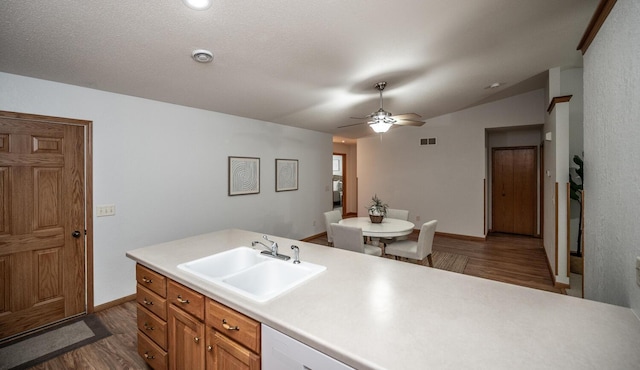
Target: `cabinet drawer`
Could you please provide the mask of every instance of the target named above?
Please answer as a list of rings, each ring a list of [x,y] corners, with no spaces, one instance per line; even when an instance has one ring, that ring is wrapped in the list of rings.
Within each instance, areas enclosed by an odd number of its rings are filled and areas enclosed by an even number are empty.
[[[140,356],[144,359],[147,364],[156,370],[164,370],[168,368],[168,357],[167,352],[164,351],[142,333],[138,331],[138,352]]]
[[[137,325],[139,330],[151,339],[163,349],[167,351],[167,323],[163,321],[157,316],[151,313],[140,305],[138,305],[137,314]]]
[[[234,365],[233,369],[244,370],[260,370],[261,366],[261,360],[259,356],[238,343],[228,338],[224,335],[207,327],[207,342],[209,343],[207,347],[207,361],[213,364],[213,369],[230,369],[230,363]]]
[[[204,296],[182,285],[170,280],[168,287],[168,299],[170,303],[175,305],[200,320],[204,320]]]
[[[246,347],[256,353],[260,354],[260,323],[217,302],[207,298],[206,315],[206,325],[211,327]]]
[[[136,299],[139,304],[150,311],[155,314],[163,320],[166,320],[167,316],[167,304],[166,299],[161,297],[139,284],[137,284],[137,294]]]
[[[162,275],[139,264],[136,264],[136,279],[139,284],[152,291],[162,297],[166,298],[167,283],[167,279]]]

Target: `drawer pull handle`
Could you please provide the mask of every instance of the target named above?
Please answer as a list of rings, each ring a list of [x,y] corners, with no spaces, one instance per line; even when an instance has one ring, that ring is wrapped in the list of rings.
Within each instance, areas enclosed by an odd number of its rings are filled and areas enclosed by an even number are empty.
[[[222,319],[222,325],[224,329],[232,331],[238,331],[241,329],[237,326],[231,326],[227,323],[226,319]]]
[[[145,322],[144,325],[145,329],[148,330],[154,330],[154,327]]]
[[[195,343],[199,343],[200,339],[199,337],[194,337],[194,341]]]
[[[148,301],[145,297],[143,300],[143,301],[145,305],[152,305],[155,304],[151,301]]]
[[[210,352],[211,352],[213,348],[210,344],[208,347],[207,345],[207,351]]]
[[[151,284],[152,283],[152,279],[149,279],[145,277],[143,277],[143,281],[148,284]]]
[[[150,360],[155,359],[155,355],[149,355],[149,352],[148,351],[144,353],[144,356],[145,358]]]
[[[190,303],[188,299],[182,299],[181,295],[178,295],[177,300],[178,302],[182,304],[186,304]]]

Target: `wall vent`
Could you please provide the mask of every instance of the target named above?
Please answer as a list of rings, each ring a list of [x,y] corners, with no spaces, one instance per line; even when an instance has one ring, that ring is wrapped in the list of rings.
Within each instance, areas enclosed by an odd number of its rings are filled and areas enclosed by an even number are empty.
[[[436,139],[435,137],[433,138],[424,138],[420,139],[420,145],[436,145]]]

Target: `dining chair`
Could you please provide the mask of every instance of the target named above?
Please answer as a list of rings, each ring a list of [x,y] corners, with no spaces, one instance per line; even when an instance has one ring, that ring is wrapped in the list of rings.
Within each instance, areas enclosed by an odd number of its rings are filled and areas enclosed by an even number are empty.
[[[394,209],[388,208],[385,217],[390,218],[403,220],[408,221],[409,217],[409,210]],[[408,235],[404,235],[406,236],[401,236],[389,238],[381,238],[380,241],[386,245],[397,241],[404,240],[408,240]]]
[[[386,213],[386,217],[391,218],[403,220],[408,220],[409,216],[409,212],[408,210],[394,209],[388,208]]]
[[[382,256],[382,248],[363,243],[363,238],[362,229],[354,227],[346,226],[335,223],[331,224],[334,243],[334,247],[375,256]]]
[[[333,223],[338,223],[342,218],[342,213],[338,210],[332,210],[334,211],[329,211],[324,213],[325,222],[326,228],[327,238],[329,246],[333,246],[333,240],[332,231],[330,225]]]
[[[395,258],[402,257],[416,260],[420,262],[427,258],[430,267],[433,267],[432,254],[433,241],[438,220],[433,220],[424,223],[421,227],[417,243],[411,240],[397,241],[386,246],[385,249],[385,253],[389,255],[393,255]]]

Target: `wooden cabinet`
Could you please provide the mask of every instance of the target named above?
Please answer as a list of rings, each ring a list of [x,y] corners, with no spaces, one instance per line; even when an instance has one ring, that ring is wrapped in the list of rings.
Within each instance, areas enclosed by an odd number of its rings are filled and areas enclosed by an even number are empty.
[[[207,336],[207,370],[225,370],[229,369],[246,370],[256,370],[260,368],[261,328],[260,323],[221,304],[211,299],[207,299],[206,310]]]
[[[168,328],[169,332],[169,345],[170,369],[203,369],[205,362],[205,334],[203,321],[204,317],[204,296],[184,286],[173,281],[169,281],[168,288],[169,314]]]
[[[193,290],[169,279],[141,265],[136,266],[138,314],[138,352],[153,369],[176,369],[260,370],[261,327],[260,323]]]
[[[205,362],[205,348],[204,323],[173,305],[169,307],[169,320],[168,324],[169,330],[169,341],[170,369],[203,369]]]
[[[137,312],[138,340],[138,352],[145,360],[148,365],[157,370],[163,370],[168,368],[168,362],[167,343],[168,339],[167,332],[167,325],[166,321],[167,317],[167,279],[163,276],[143,266],[138,264],[136,268],[137,292],[136,299],[138,303]]]

